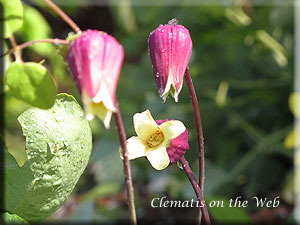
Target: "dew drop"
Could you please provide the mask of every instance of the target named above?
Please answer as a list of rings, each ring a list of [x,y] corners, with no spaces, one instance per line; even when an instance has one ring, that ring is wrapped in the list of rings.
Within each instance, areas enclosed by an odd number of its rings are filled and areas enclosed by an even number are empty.
[[[178,24],[178,20],[175,18],[174,18],[168,22],[168,25],[177,25]]]
[[[56,46],[60,46],[62,44],[59,43],[57,38],[54,39],[54,43]]]
[[[36,180],[40,180],[41,179],[43,174],[39,171],[35,173],[35,178]]]
[[[70,37],[74,35],[74,32],[69,32],[68,35],[68,37]]]
[[[183,166],[182,165],[178,160],[177,163],[178,168],[183,169]]]
[[[160,94],[163,93],[164,89],[163,87],[160,87],[158,91]]]
[[[165,48],[161,48],[160,51],[161,53],[165,53],[166,51],[166,49]]]

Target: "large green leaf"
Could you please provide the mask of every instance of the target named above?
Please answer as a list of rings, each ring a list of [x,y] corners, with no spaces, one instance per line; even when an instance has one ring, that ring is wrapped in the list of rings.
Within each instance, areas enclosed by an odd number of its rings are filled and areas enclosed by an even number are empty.
[[[10,225],[29,225],[29,223],[17,215],[15,214],[11,214],[7,212],[6,211],[3,215],[5,223],[5,224]]]
[[[19,63],[15,62],[8,68],[5,75],[6,83],[9,86],[10,90],[15,97],[24,101],[36,107],[44,109],[50,108],[54,103],[57,91],[55,83],[50,74],[45,67],[40,64],[31,62],[27,63]]]
[[[51,38],[51,29],[48,23],[38,10],[34,8],[27,5],[25,6],[24,7],[24,12],[23,25],[19,31],[16,33],[20,35],[24,41],[29,41],[42,39]],[[55,46],[51,43],[39,43],[31,46],[29,47],[40,54],[50,55],[51,53],[55,54],[56,48],[55,50]]]
[[[65,94],[58,95],[54,105],[51,109],[45,110],[34,108],[29,109],[19,116],[18,120],[22,126],[24,136],[26,136],[26,152],[28,159],[24,166],[20,168],[13,157],[6,150],[5,165],[5,189],[6,211],[17,214],[28,221],[37,221],[45,219],[59,208],[71,193],[79,178],[86,167],[91,153],[92,145],[92,139],[91,130],[82,110],[79,104],[75,101],[73,97]]]
[[[22,4],[20,0],[1,0],[0,2],[2,3],[4,12],[4,17],[5,18],[1,19],[1,23],[4,23],[4,38],[10,38],[13,32],[14,32],[19,29],[22,25],[23,21],[23,8]]]

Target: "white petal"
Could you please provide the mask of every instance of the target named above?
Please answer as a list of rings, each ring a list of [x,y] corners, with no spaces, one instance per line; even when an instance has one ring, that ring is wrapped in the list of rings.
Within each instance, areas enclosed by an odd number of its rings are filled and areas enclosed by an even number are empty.
[[[96,103],[83,91],[82,95],[82,99],[84,104],[84,108],[86,112],[86,116],[87,120],[91,120],[94,119],[94,115],[95,115],[102,120],[106,129],[109,129],[110,127],[110,123],[111,117],[113,112],[105,106],[103,102]]]
[[[167,82],[167,84],[166,84],[164,92],[161,94],[161,98],[162,97],[164,102],[165,102],[169,94],[170,92],[172,96],[175,100],[175,102],[178,102],[178,97],[180,90],[178,93],[176,90],[173,79],[171,72],[172,71],[170,71]]]
[[[161,170],[166,168],[169,164],[169,158],[165,147],[150,151],[146,152],[147,158],[153,167],[157,170]]]
[[[145,110],[147,111],[140,113],[136,113],[133,118],[134,123],[134,127],[137,134],[140,138],[146,141],[147,140],[156,132],[159,131],[158,125],[156,123],[152,117],[149,110]]]
[[[113,112],[116,112],[116,110],[112,97],[111,97],[107,88],[105,84],[103,82],[100,87],[99,91],[95,97],[93,98],[93,102],[98,103],[103,102],[106,108]]]
[[[162,131],[164,135],[165,139],[167,142],[175,138],[181,134],[186,130],[186,128],[182,122],[177,120],[169,120],[171,121],[167,121],[161,124],[159,127]]]
[[[169,73],[168,79],[166,84],[164,92],[160,95],[163,99],[164,103],[165,102],[167,98],[172,87],[173,81],[173,79],[171,73]]]
[[[137,137],[132,137],[127,140],[127,144],[128,156],[129,160],[135,159],[136,158],[145,156],[145,152],[146,148],[144,141]],[[122,160],[123,158],[122,149],[120,147],[119,152],[120,150],[120,156]]]
[[[178,100],[179,92],[177,92],[175,87],[173,84],[170,89],[170,92],[176,103],[177,101],[178,103]]]

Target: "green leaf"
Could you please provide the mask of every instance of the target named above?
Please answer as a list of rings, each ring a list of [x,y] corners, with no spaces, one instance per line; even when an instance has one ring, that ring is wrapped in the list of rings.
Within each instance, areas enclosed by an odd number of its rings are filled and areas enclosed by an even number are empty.
[[[57,210],[70,195],[77,182],[87,165],[91,153],[92,145],[92,139],[91,130],[82,110],[80,106],[72,96],[64,94],[58,95],[54,105],[51,109],[45,110],[34,108],[29,109],[19,116],[18,120],[22,126],[24,136],[26,136],[26,152],[28,160],[23,167],[19,167],[12,155],[5,151],[5,209],[20,216],[28,221],[40,221],[46,218]]]
[[[22,25],[23,21],[23,8],[22,4],[20,0],[1,0],[2,6],[3,4],[4,17],[5,18],[1,19],[1,23],[4,23],[4,38],[10,38],[13,32],[17,31]]]
[[[11,64],[7,71],[5,75],[6,83],[9,86],[10,90],[15,97],[28,103],[33,106],[38,107],[44,109],[50,108],[54,103],[57,91],[55,83],[50,74],[45,67],[40,64],[31,62],[27,63],[16,63]]]
[[[10,224],[12,225],[19,224],[23,225],[21,224],[25,225],[24,224],[28,225],[29,223],[17,215],[15,214],[11,214],[7,212],[6,211],[3,215],[5,223],[5,224],[10,225]]]
[[[24,41],[29,41],[50,38],[51,36],[51,29],[48,23],[37,9],[34,8],[27,5],[24,7],[24,11],[23,26],[17,33],[19,36],[20,34]],[[29,47],[40,54],[50,55],[52,53],[56,54],[55,53],[55,46],[51,43],[39,43],[31,46]]]

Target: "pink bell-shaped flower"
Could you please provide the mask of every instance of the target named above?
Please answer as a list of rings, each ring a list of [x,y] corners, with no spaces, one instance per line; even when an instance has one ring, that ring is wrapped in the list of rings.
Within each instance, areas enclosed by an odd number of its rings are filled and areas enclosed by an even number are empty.
[[[181,25],[177,25],[177,20],[173,18],[169,23],[165,25],[161,25],[152,32],[150,34],[148,41],[149,48],[149,52],[152,63],[155,81],[160,95],[165,102],[169,92],[173,96],[176,102],[178,101],[178,96],[182,88],[184,74],[188,64],[191,55],[192,49],[192,41],[189,32],[185,27]]]
[[[123,61],[124,55],[123,48],[114,37],[106,33],[95,30],[87,30],[82,33],[82,35],[75,39],[71,44],[69,48],[67,59],[69,67],[72,73],[77,86],[79,89],[86,113],[89,120],[93,119],[95,114],[103,121],[106,128],[109,128],[112,113],[116,111],[116,89],[119,75]]]

